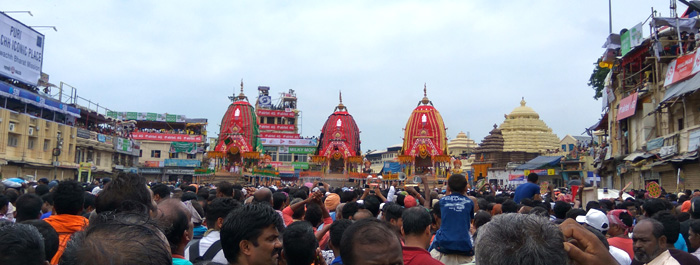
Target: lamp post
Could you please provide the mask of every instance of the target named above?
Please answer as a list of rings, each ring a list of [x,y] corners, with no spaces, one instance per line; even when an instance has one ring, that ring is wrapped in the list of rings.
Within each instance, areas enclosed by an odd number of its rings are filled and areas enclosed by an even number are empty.
[[[63,141],[62,142],[61,132],[58,132],[56,138],[57,136],[56,148],[54,148],[52,154],[54,158],[54,164],[53,162],[54,170],[54,180],[57,179],[57,167],[59,163],[58,159],[61,153],[62,149]]]

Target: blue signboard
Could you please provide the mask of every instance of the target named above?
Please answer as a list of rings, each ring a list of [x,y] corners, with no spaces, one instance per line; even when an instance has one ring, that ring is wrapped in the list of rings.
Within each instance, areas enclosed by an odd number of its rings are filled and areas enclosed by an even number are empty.
[[[164,164],[165,167],[200,167],[201,163],[201,161],[192,159],[165,159]]]

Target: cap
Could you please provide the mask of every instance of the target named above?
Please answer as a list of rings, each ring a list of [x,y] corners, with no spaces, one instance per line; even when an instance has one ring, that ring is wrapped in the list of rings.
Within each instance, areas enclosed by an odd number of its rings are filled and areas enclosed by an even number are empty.
[[[624,229],[629,229],[629,227],[625,224],[624,224],[620,218],[620,214],[623,213],[627,213],[628,215],[628,211],[624,209],[617,209],[615,210],[609,211],[607,215],[609,223],[611,224],[615,224],[622,227]]]
[[[404,199],[404,207],[406,208],[410,208],[416,206],[417,206],[416,198],[410,195],[406,195]]]
[[[580,223],[585,223],[598,230],[602,232],[607,231],[609,227],[609,223],[608,218],[602,211],[595,209],[590,209],[585,216],[577,216],[576,221]]]
[[[330,211],[335,210],[338,205],[339,205],[340,201],[340,197],[338,194],[333,193],[329,195],[328,195],[325,200],[324,203],[325,207]]]

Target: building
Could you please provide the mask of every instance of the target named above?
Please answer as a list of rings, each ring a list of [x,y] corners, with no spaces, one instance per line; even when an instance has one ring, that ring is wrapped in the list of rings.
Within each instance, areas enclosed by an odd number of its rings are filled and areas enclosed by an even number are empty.
[[[456,137],[448,142],[448,154],[454,158],[460,161],[457,165],[459,165],[459,168],[455,167],[453,161],[453,172],[462,174],[466,175],[469,174],[473,174],[472,164],[475,160],[475,156],[473,154],[474,150],[478,147],[478,144],[473,140],[464,132],[460,132]]]
[[[349,113],[347,109],[342,103],[342,95],[341,93],[339,105],[335,107],[334,111],[327,119],[322,128],[321,134],[319,138],[319,144],[313,157],[315,161],[322,165],[326,173],[346,173],[350,171],[357,172],[358,167],[363,160],[361,156],[360,137],[360,131],[353,117]]]
[[[387,149],[379,150],[371,150],[365,154],[365,159],[370,162],[371,174],[381,174],[386,163],[398,163],[398,157],[404,144],[397,144],[392,146],[387,147]]]

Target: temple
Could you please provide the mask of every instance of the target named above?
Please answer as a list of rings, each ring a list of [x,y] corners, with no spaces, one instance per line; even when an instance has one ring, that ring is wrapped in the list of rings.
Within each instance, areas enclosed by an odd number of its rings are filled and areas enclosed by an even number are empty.
[[[399,160],[402,164],[410,167],[406,169],[407,175],[422,174],[432,172],[435,176],[440,175],[444,178],[446,176],[437,170],[441,163],[450,162],[450,158],[447,152],[447,146],[446,129],[442,118],[439,112],[433,105],[427,96],[427,90],[424,85],[424,97],[418,104],[411,114],[404,129],[404,141]]]
[[[544,121],[540,120],[539,114],[530,107],[526,106],[524,98],[520,101],[520,106],[515,108],[511,113],[507,115],[505,120],[500,126],[504,140],[504,151],[509,152],[544,153],[553,152],[559,149],[559,139],[545,123]]]
[[[335,108],[334,112],[329,116],[322,128],[321,134],[319,138],[319,144],[313,157],[312,155],[312,161],[322,166],[322,171],[329,173],[345,173],[356,170],[358,165],[362,162],[362,156],[360,145],[360,131],[354,119],[342,102],[342,93],[339,97],[340,103]]]

